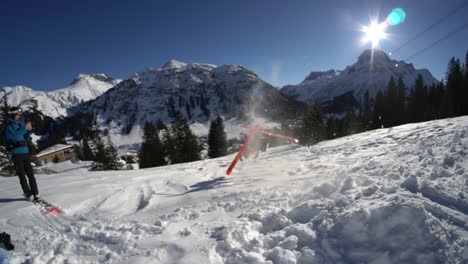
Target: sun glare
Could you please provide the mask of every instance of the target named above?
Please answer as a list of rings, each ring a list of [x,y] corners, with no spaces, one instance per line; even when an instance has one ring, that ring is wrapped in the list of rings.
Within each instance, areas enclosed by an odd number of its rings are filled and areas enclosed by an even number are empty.
[[[365,43],[371,43],[373,48],[378,46],[381,39],[385,39],[386,37],[385,28],[387,27],[387,23],[386,22],[379,24],[375,21],[373,21],[370,26],[365,26],[363,27],[363,31],[365,34],[363,41]]]

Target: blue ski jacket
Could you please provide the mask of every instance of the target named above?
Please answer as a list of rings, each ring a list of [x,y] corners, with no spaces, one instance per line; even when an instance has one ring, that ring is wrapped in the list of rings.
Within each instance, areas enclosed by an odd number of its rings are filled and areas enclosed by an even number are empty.
[[[13,156],[20,154],[29,154],[29,149],[27,143],[31,137],[31,133],[25,128],[25,124],[21,121],[19,121],[12,119],[8,119],[5,133],[7,144],[13,144],[14,146],[11,152]]]

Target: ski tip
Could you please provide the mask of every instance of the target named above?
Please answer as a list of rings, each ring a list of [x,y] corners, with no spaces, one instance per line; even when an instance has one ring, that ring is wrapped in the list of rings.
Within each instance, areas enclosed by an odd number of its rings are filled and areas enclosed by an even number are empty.
[[[48,210],[48,211],[44,213],[45,215],[50,216],[57,214],[63,211],[59,208],[57,207],[55,207]]]

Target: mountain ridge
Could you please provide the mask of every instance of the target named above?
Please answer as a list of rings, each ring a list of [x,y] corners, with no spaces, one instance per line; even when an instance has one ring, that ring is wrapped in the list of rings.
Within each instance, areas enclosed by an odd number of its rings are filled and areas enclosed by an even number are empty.
[[[0,92],[0,96],[8,95],[9,104],[13,106],[21,106],[27,109],[33,109],[40,111],[46,116],[54,118],[58,118],[67,116],[67,110],[71,107],[75,106],[86,101],[91,100],[99,96],[120,82],[120,80],[113,78],[106,74],[87,74],[81,73],[66,87],[50,91],[43,91],[35,90],[29,87],[20,85],[14,86],[6,86],[1,88]]]
[[[281,92],[298,100],[308,102],[316,101],[320,102],[324,102],[347,93],[352,92],[359,102],[366,91],[374,98],[378,91],[386,90],[387,84],[391,77],[397,79],[401,76],[407,88],[407,93],[413,87],[418,74],[422,75],[426,85],[430,85],[438,83],[438,82],[427,69],[416,69],[412,63],[408,63],[401,60],[394,60],[384,52],[379,50],[364,50],[359,56],[357,61],[343,70],[338,70],[332,69],[325,71],[312,71],[301,83],[294,85],[287,85],[281,88]]]

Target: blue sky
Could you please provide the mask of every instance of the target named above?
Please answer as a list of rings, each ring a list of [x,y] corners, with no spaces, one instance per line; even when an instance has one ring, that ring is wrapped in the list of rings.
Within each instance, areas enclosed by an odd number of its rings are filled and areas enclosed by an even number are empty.
[[[394,7],[402,7],[407,13],[406,22],[388,29],[389,39],[381,42],[381,49],[387,52],[392,51],[419,32],[461,4],[463,0],[388,1],[248,0],[197,0],[162,1],[154,0],[123,1],[119,0],[2,0],[0,4],[0,86],[24,85],[41,90],[52,90],[66,86],[80,73],[107,73],[116,78],[125,78],[148,67],[159,67],[172,57],[180,61],[218,64],[241,64],[255,71],[265,80],[277,86],[301,82],[311,70],[340,69],[355,62],[360,53],[371,45],[363,46],[360,41],[364,34],[359,31],[360,25],[369,25],[370,18],[379,15],[381,22]],[[444,77],[449,57],[456,56],[464,60],[468,45],[468,29],[462,31],[409,61],[419,68],[428,68],[438,80]],[[443,36],[448,32],[468,22],[468,7],[465,7],[421,37],[391,56],[397,59],[406,58]]]

